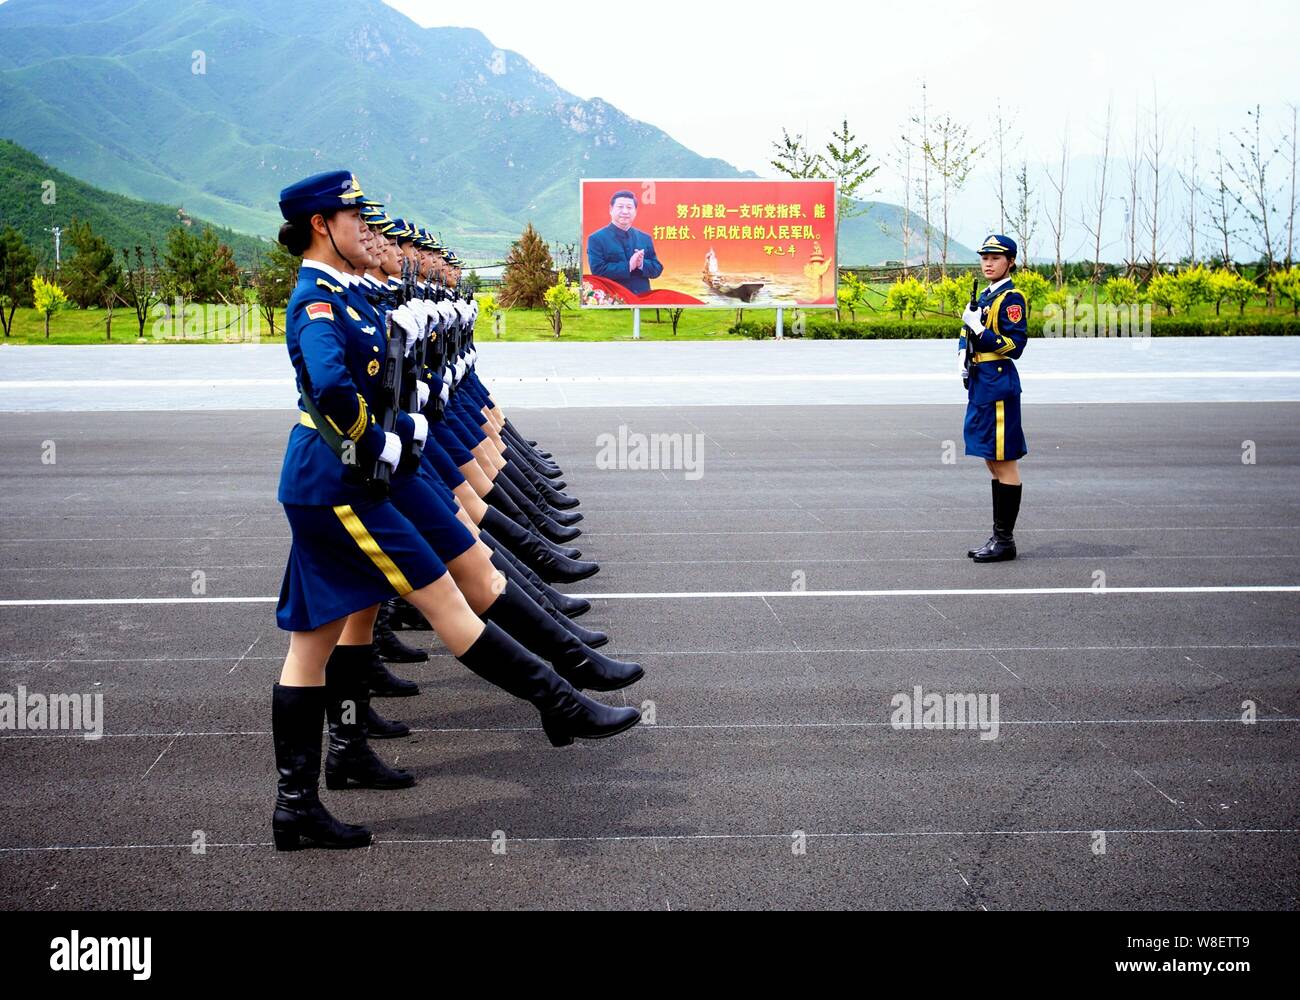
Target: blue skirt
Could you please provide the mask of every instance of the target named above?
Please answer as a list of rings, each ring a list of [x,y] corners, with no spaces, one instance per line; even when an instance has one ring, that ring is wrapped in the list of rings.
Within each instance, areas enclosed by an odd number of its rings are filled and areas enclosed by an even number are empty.
[[[436,436],[431,434],[426,441],[422,454],[422,464],[444,484],[452,490],[466,481],[465,477]],[[471,454],[467,460],[474,461]]]
[[[390,499],[397,509],[415,528],[443,563],[449,562],[475,546],[474,536],[455,516],[455,502],[453,494],[451,509],[434,484],[422,474],[394,476],[391,485]]]
[[[458,469],[467,463],[477,462],[472,452],[464,443],[450,425],[444,420],[430,424],[430,436],[438,442],[451,458]]]
[[[981,404],[968,403],[964,429],[965,451],[966,455],[997,461],[1018,460],[1028,453],[1021,422],[1020,394],[1005,399]]]
[[[329,506],[284,504],[293,539],[276,613],[278,627],[287,631],[309,631],[358,611],[425,587],[446,573],[446,567],[420,533],[388,500],[371,500],[349,505]]]

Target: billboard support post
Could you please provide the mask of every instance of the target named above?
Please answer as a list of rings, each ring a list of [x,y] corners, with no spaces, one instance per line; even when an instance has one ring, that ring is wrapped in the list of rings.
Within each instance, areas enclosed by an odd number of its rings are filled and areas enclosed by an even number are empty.
[[[775,335],[775,339],[783,339],[783,308],[777,307],[776,312]]]
[[[633,340],[640,340],[640,313],[641,311],[639,307],[634,307],[632,311],[633,315]]]

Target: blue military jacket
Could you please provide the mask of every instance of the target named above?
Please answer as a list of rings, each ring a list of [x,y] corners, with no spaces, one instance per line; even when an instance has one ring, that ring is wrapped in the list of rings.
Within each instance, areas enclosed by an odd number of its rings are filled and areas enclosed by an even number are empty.
[[[385,348],[382,332],[354,306],[345,278],[328,265],[305,259],[286,309],[286,343],[300,394],[309,394],[313,404],[341,437],[355,444],[356,469],[350,470],[315,428],[300,399],[301,421],[291,430],[277,495],[280,503],[335,506],[363,501],[371,496],[356,471],[368,472],[384,446],[385,437],[376,417],[384,409],[379,397]],[[409,416],[400,414],[396,432],[406,443],[414,431]]]
[[[984,289],[976,299],[985,330],[971,340],[972,361],[969,373],[969,398],[971,403],[978,405],[1008,398],[1021,393],[1021,384],[1013,359],[1020,357],[1027,343],[1027,306],[1022,294],[1008,278],[994,287]],[[961,348],[971,332],[963,325]]]
[[[592,274],[618,282],[634,294],[640,295],[651,291],[649,279],[659,277],[664,269],[656,256],[652,239],[647,233],[630,227],[624,238],[618,228],[611,223],[588,236],[587,249],[588,263]],[[629,271],[628,264],[633,253],[638,250],[645,250],[643,266],[635,271]]]

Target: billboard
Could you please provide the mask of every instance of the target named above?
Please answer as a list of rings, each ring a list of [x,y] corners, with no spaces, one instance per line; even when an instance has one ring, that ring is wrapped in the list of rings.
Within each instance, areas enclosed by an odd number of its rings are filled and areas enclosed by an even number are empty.
[[[582,308],[675,307],[834,307],[836,299],[836,184],[834,180],[702,179],[698,180],[625,178],[580,180]]]

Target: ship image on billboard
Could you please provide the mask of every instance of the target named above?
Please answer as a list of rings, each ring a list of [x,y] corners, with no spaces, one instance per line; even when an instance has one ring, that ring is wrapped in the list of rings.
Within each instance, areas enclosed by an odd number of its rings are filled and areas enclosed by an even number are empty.
[[[836,297],[836,182],[832,180],[705,179],[701,180],[627,178],[580,180],[582,308],[620,308],[835,307]]]

